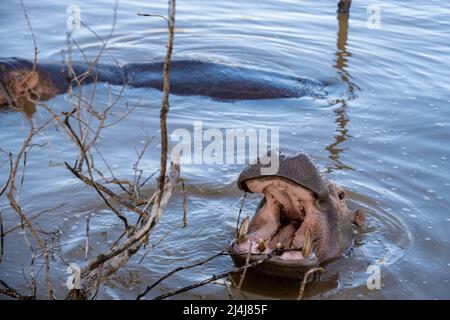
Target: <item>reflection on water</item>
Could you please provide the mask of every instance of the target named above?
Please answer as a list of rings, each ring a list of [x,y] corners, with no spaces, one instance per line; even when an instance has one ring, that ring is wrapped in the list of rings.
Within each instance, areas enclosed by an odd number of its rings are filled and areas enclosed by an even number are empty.
[[[242,291],[233,290],[233,294],[235,294],[236,298],[253,299],[260,298],[265,299],[269,298],[282,299],[297,299],[300,285],[300,281],[296,282],[291,280],[264,278],[252,273],[248,273],[242,287]],[[305,300],[335,289],[339,286],[339,275],[335,272],[331,272],[321,276],[319,281],[319,277],[315,276],[311,276],[312,280],[305,288],[302,298]],[[240,274],[233,277],[236,283],[239,283]]]
[[[351,167],[343,163],[340,159],[340,154],[346,150],[346,148],[338,146],[348,140],[349,136],[347,126],[350,120],[346,111],[348,104],[348,100],[355,99],[355,91],[359,88],[351,81],[351,77],[346,69],[348,65],[348,57],[351,57],[351,53],[347,49],[347,44],[349,24],[349,13],[338,13],[337,16],[338,24],[336,57],[336,63],[334,66],[336,69],[341,81],[347,85],[347,96],[341,99],[337,99],[335,103],[339,106],[334,110],[335,116],[335,122],[337,125],[335,141],[327,146],[326,149],[329,153],[329,158],[334,162],[332,167],[327,165],[326,172],[331,172],[335,170],[353,169]]]
[[[327,166],[326,171],[329,173],[335,170],[353,169],[351,167],[345,164],[340,160],[340,156],[348,147],[340,147],[340,144],[344,143],[349,137],[347,126],[350,120],[346,112],[347,106],[347,101],[341,101],[339,106],[334,110],[335,116],[335,122],[337,126],[337,133],[334,137],[335,141],[327,146],[326,149],[329,153],[329,157],[333,162],[333,166]]]
[[[337,17],[338,23],[337,41],[336,46],[337,49],[335,54],[336,56],[336,62],[335,67],[339,75],[341,80],[348,85],[348,92],[350,98],[354,98],[355,90],[357,86],[351,82],[351,78],[347,70],[348,65],[348,61],[349,61],[347,57],[351,57],[353,55],[347,49],[347,45],[349,26],[349,14],[345,13],[338,13]]]

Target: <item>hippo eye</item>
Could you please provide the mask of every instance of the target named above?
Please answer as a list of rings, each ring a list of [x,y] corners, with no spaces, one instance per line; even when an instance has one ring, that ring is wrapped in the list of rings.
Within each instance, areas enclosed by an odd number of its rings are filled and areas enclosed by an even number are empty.
[[[345,192],[346,191],[340,191],[338,194],[339,199],[342,200],[344,199],[346,195]]]

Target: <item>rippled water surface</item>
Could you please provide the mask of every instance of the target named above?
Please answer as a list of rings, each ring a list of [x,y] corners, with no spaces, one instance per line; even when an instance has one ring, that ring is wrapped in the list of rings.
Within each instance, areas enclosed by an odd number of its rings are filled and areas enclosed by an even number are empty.
[[[354,1],[350,19],[337,19],[335,1],[262,0],[258,1],[178,1],[174,59],[202,59],[311,78],[329,83],[330,99],[286,99],[228,102],[193,96],[172,96],[168,120],[170,132],[177,128],[192,130],[194,120],[202,120],[204,128],[249,128],[280,127],[280,147],[286,152],[305,151],[313,157],[328,176],[349,191],[351,208],[364,207],[368,215],[368,227],[357,246],[343,258],[333,263],[323,281],[309,285],[306,295],[311,298],[397,299],[402,298],[450,298],[450,252],[449,247],[450,209],[450,84],[450,3],[445,1],[377,1],[381,14],[381,29],[370,29],[367,25],[369,1]],[[137,293],[174,267],[209,256],[225,247],[232,240],[242,194],[234,183],[244,165],[187,165],[182,168],[189,194],[188,227],[174,231],[140,262],[142,254],[136,257],[100,290],[100,298],[135,298]],[[98,250],[105,250],[121,229],[120,221],[105,207],[93,191],[84,187],[60,164],[74,158],[74,150],[60,132],[50,127],[36,138],[36,143],[47,143],[45,148],[31,152],[28,158],[27,175],[20,199],[24,211],[29,215],[64,204],[60,209],[40,215],[35,221],[42,229],[58,228],[63,232],[61,243],[64,260],[81,264],[84,260],[86,217],[91,214],[91,244]],[[123,1],[119,3],[116,27],[103,58],[105,62],[115,59],[121,63],[162,60],[166,36],[164,22],[157,18],[139,17],[136,12],[166,14],[166,1]],[[154,89],[127,89],[121,103],[139,103],[126,119],[103,134],[99,146],[118,176],[131,177],[136,148],[142,148],[143,132],[158,136],[161,93]],[[61,50],[66,48],[66,8],[73,2],[44,0],[26,2],[42,60],[61,60]],[[33,45],[19,1],[5,0],[0,7],[1,57],[14,56],[33,59]],[[27,289],[23,274],[29,275],[30,255],[22,232],[19,228],[5,235],[5,256],[0,265],[0,278],[23,290]],[[239,298],[292,298],[298,290],[298,283],[265,280],[249,277]],[[225,256],[198,269],[178,273],[158,287],[148,298],[232,268],[231,258]],[[27,131],[27,123],[20,113],[5,109],[0,111],[0,147],[16,153]],[[77,1],[83,21],[100,35],[107,36],[111,28],[114,4],[108,1]],[[155,241],[181,222],[183,197],[178,191],[151,239]],[[78,45],[92,58],[101,46],[94,35],[84,28],[73,33]],[[229,298],[225,286],[213,284],[177,297],[182,298]],[[57,259],[52,264],[52,275],[59,298],[65,293],[66,266]],[[368,290],[366,268],[373,263],[381,264],[382,290]],[[158,169],[159,149],[156,139],[141,164],[148,174]],[[111,95],[119,94],[120,89],[103,84],[97,88],[94,104],[107,105]],[[0,206],[6,230],[19,223],[3,197]],[[48,102],[56,110],[68,110],[68,101],[61,95]],[[251,196],[244,210],[244,215],[252,215],[259,200],[257,196]],[[6,180],[7,164],[0,168],[0,186]],[[37,122],[47,116],[43,110],[37,110]]]

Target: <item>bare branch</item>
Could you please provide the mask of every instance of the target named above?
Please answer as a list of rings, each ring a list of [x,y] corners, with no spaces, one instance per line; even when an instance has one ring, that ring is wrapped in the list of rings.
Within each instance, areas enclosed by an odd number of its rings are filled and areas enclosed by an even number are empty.
[[[222,255],[229,250],[231,246],[228,246],[228,247],[217,253],[203,260],[197,262],[190,265],[185,266],[181,266],[169,272],[157,280],[156,282],[149,286],[147,286],[146,290],[137,296],[137,300],[139,300],[143,298],[148,292],[158,285],[163,281],[171,276],[176,273],[181,271],[190,269],[199,266],[203,265],[208,262]]]
[[[26,296],[21,294],[16,290],[12,288],[8,285],[2,280],[0,280],[0,294],[3,294],[11,297],[15,299],[22,300],[31,300],[35,298],[34,296]]]
[[[160,300],[165,299],[172,296],[180,294],[205,285],[220,279],[226,278],[234,274],[242,272],[244,270],[258,265],[269,259],[276,254],[281,254],[282,250],[276,249],[265,255],[259,259],[249,264],[245,264],[245,265],[234,269],[234,270],[213,276],[200,282],[187,286],[183,288],[166,293],[156,297],[154,300]]]
[[[169,112],[170,74],[171,59],[173,47],[175,20],[175,10],[176,0],[169,0],[168,29],[167,50],[163,70],[163,99],[160,114],[161,145],[160,175],[158,181],[158,186],[156,198],[156,205],[160,204],[164,187],[167,163],[167,151],[168,147],[167,126],[167,113]]]
[[[178,182],[180,170],[178,164],[172,164],[169,178],[165,186],[164,194],[160,206],[154,205],[150,214],[143,222],[142,226],[129,235],[127,241],[104,254],[98,256],[92,260],[81,270],[82,286],[82,290],[87,293],[91,291],[97,281],[103,282],[106,278],[115,272],[126,263],[133,254],[138,251],[140,247],[144,244],[149,233],[156,224],[168,203]],[[99,273],[101,268],[101,276]]]
[[[307,283],[308,279],[311,274],[319,272],[322,273],[325,271],[323,268],[319,267],[317,268],[312,268],[310,269],[304,274],[299,291],[297,298],[297,300],[301,300],[303,296],[304,290]]]

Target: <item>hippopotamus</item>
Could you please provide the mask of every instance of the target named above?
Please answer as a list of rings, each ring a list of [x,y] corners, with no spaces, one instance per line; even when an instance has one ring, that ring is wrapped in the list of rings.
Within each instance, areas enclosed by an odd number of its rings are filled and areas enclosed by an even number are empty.
[[[127,85],[133,87],[148,87],[162,90],[163,84],[163,62],[143,63],[132,63],[121,66],[110,64],[98,64],[90,65],[86,63],[72,62],[69,67],[62,63],[39,63],[35,65],[30,61],[18,58],[0,58],[0,105],[17,104],[20,97],[30,97],[35,100],[45,100],[67,91],[70,85],[87,84],[94,82],[106,82],[113,85]],[[171,62],[170,81],[170,92],[179,95],[198,95],[210,97],[214,99],[223,100],[268,99],[277,98],[296,98],[304,96],[321,97],[326,96],[323,83],[310,79],[297,77],[285,74],[205,61],[189,60],[176,60]]]
[[[347,195],[344,189],[322,176],[310,157],[303,153],[290,156],[279,154],[279,166],[277,174],[263,175],[261,169],[264,162],[258,161],[245,168],[238,178],[237,183],[239,188],[247,192],[260,193],[264,195],[251,221],[245,218],[239,229],[237,237],[231,248],[230,253],[236,265],[242,266],[248,258],[250,263],[256,261],[274,250],[280,250],[280,254],[272,256],[264,262],[253,267],[253,271],[276,277],[299,279],[309,268],[321,266],[342,256],[353,244],[354,234],[356,229],[363,226],[365,222],[365,214],[363,208],[352,212],[347,205]]]

